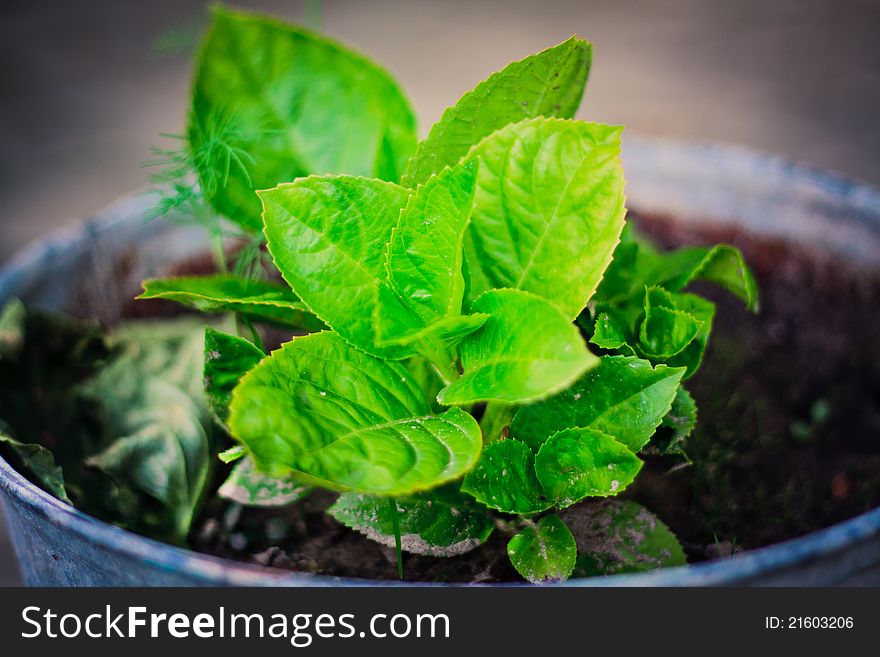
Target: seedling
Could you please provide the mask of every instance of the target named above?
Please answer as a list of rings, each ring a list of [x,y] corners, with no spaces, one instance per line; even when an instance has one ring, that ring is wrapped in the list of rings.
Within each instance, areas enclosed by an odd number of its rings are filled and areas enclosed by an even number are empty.
[[[639,475],[644,450],[683,455],[696,418],[696,404],[681,384],[698,371],[716,312],[713,303],[684,290],[695,280],[711,280],[757,309],[756,285],[738,250],[726,245],[661,253],[626,227],[620,127],[574,120],[591,66],[591,45],[576,37],[504,68],[461,97],[419,142],[410,103],[388,73],[360,55],[311,32],[257,16],[218,8],[200,52],[184,151],[166,158],[193,171],[192,185],[175,188],[209,209],[216,235],[245,235],[254,259],[268,252],[270,265],[229,271],[223,259],[217,275],[145,281],[143,298],[170,298],[206,312],[234,312],[242,325],[276,324],[300,334],[267,355],[255,331],[238,335],[207,329],[204,374],[209,410],[233,440],[221,457],[236,464],[219,494],[243,504],[290,504],[318,486],[341,493],[329,513],[342,523],[398,551],[448,557],[474,550],[496,531],[508,533],[510,561],[526,580],[541,582],[684,563],[684,553],[665,525],[634,502],[613,500]],[[588,522],[571,523],[569,507],[589,498]]]

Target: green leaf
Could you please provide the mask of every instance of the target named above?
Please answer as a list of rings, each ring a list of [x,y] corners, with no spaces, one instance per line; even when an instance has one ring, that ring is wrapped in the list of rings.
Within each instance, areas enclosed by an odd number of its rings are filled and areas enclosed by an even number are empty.
[[[216,210],[247,229],[260,231],[260,205],[254,191],[311,174],[340,173],[398,180],[416,145],[415,120],[408,102],[390,75],[367,59],[317,34],[259,16],[215,7],[214,22],[201,49],[195,83],[188,135],[203,191]]]
[[[693,342],[702,328],[702,322],[676,304],[671,295],[662,288],[657,287],[646,289],[645,300],[645,317],[641,325],[639,336],[639,345],[641,353],[650,359],[665,362],[680,353]]]
[[[137,386],[137,376],[143,378],[158,378],[180,389],[206,410],[202,377],[204,364],[204,336],[206,324],[203,318],[185,316],[166,320],[129,321],[121,324],[108,335],[108,342],[114,350],[114,357],[99,374],[109,379],[115,377],[124,383],[124,389],[120,388],[120,395],[130,393],[130,388]],[[213,323],[224,328],[224,324]]]
[[[612,350],[624,355],[635,355],[643,357],[655,364],[660,363],[675,367],[686,367],[686,372],[683,379],[691,378],[700,366],[710,335],[714,318],[715,308],[713,303],[696,295],[683,293],[672,293],[659,286],[645,289],[642,306],[631,300],[615,306],[604,302],[597,305],[597,315],[590,342],[604,349]]]
[[[220,332],[208,326],[205,330],[204,345],[204,366],[203,377],[208,408],[221,425],[225,426],[228,416],[228,408],[232,391],[242,376],[259,362],[265,355],[262,350],[246,339]]]
[[[380,311],[377,318],[382,341],[395,341],[406,335],[421,332],[439,322],[460,317],[464,288],[464,280],[462,274],[462,244],[471,213],[477,166],[475,162],[446,169],[418,188],[400,214],[399,224],[392,230],[386,253],[386,266],[389,285],[388,289],[399,297],[401,303],[413,312],[402,317],[412,322],[409,326],[400,323],[399,318]]]
[[[581,99],[591,65],[591,44],[573,37],[563,43],[514,63],[495,73],[461,98],[454,106],[447,109],[439,121],[432,127],[428,137],[418,145],[416,155],[410,160],[404,180],[405,185],[412,187],[422,183],[445,166],[455,164],[467,153],[470,147],[493,132],[511,123],[538,116],[556,116],[568,119],[574,116]]]
[[[0,415],[14,431],[15,439],[48,449],[63,472],[65,492],[76,507],[91,515],[160,540],[182,543],[199,501],[210,465],[208,435],[212,427],[204,401],[201,381],[204,323],[190,318],[122,324],[106,337],[94,324],[79,322],[62,315],[27,311],[24,343],[13,362],[0,361]],[[47,454],[42,462],[54,479]]]
[[[347,176],[306,178],[259,193],[264,205],[265,232],[269,250],[284,278],[306,306],[343,338],[359,348],[382,357],[401,358],[414,355],[415,349],[398,346],[379,346],[374,313],[380,302],[380,288],[386,289],[383,301],[398,304],[385,310],[388,314],[410,312],[395,295],[387,291],[386,245],[408,199],[408,190],[391,183]]]
[[[5,304],[0,315],[0,361],[15,357],[24,343],[25,335],[26,310],[22,302],[17,299],[12,299]]]
[[[65,503],[72,504],[67,494],[62,468],[57,464],[51,451],[40,444],[21,442],[12,437],[11,430],[0,420],[0,447],[6,446],[8,450],[2,450],[15,469],[28,477],[42,488]]]
[[[526,444],[516,440],[508,439],[489,443],[484,449],[476,467],[466,475],[461,489],[489,508],[512,514],[534,514],[548,509],[554,504],[545,494],[535,472],[535,454]]]
[[[687,367],[683,380],[687,379],[694,375],[701,365],[711,332],[715,313],[715,305],[711,302],[696,295],[690,294],[676,294],[670,296],[677,312],[684,313],[693,318],[699,323],[699,329],[693,340],[678,354],[663,359],[668,366],[675,367]]]
[[[665,415],[669,411],[684,370],[660,365],[653,368],[649,362],[632,357],[614,356],[602,356],[599,365],[564,392],[546,400],[520,409],[511,423],[510,435],[538,449],[553,434],[561,430],[575,427],[598,430],[613,437],[636,453],[646,444]]]
[[[493,530],[493,522],[486,510],[458,490],[457,485],[453,484],[408,497],[396,498],[402,549],[410,553],[442,557],[449,557],[463,554],[477,547],[486,540]],[[341,494],[337,501],[328,511],[335,519],[385,546],[395,546],[392,515],[387,498],[350,493]]]
[[[759,309],[759,298],[756,282],[740,251],[732,246],[721,244],[709,249],[682,287],[694,280],[705,280],[716,284],[726,289],[737,296],[745,302],[749,310],[756,313]]]
[[[542,445],[535,458],[535,470],[547,496],[553,500],[555,506],[563,508],[575,503],[586,497],[613,496],[624,490],[635,478],[642,466],[642,461],[637,457],[626,446],[604,433],[590,429],[573,428],[561,431],[553,435]]]
[[[80,389],[81,394],[100,403],[103,411],[108,440],[104,449],[86,459],[85,463],[104,472],[120,485],[150,496],[162,504],[171,522],[172,538],[179,542],[185,537],[208,478],[211,427],[201,385],[204,323],[178,320],[170,322],[143,322],[120,327],[112,336],[117,352],[112,361]]]
[[[653,261],[659,254],[645,239],[637,235],[631,222],[627,222],[621,233],[619,243],[614,250],[612,260],[606,270],[593,298],[598,302],[615,303],[623,303],[643,293],[644,289],[654,283],[648,281],[647,276],[650,272]]]
[[[444,384],[433,365],[425,358],[421,356],[415,356],[402,362],[412,378],[416,387],[423,392],[424,398],[428,405],[436,412],[442,412],[442,408],[436,400],[437,395],[444,386]]]
[[[597,315],[590,342],[603,349],[619,352],[624,355],[636,356],[636,352],[629,343],[633,339],[627,329],[614,314],[603,312]]]
[[[691,394],[683,387],[679,387],[672,405],[671,409],[664,418],[662,422],[663,426],[671,428],[675,431],[676,442],[683,440],[691,434],[696,424],[697,414],[697,409],[696,404]]]
[[[86,502],[92,499],[91,490],[85,490],[84,480],[90,476],[81,466],[85,453],[101,448],[103,431],[98,420],[99,410],[95,404],[77,394],[77,388],[81,381],[90,377],[102,366],[109,353],[103,335],[96,322],[83,322],[64,315],[25,308],[18,300],[9,301],[3,312],[3,345],[0,349],[0,433],[3,437],[0,450],[11,465],[49,492],[65,501],[69,500],[95,514],[94,507]]]
[[[537,118],[510,125],[492,134],[473,148],[468,157],[480,160],[472,219],[464,247],[470,272],[472,298],[492,288],[512,288],[532,292],[557,305],[566,317],[574,321],[594,292],[610,260],[624,225],[624,178],[619,156],[621,128],[577,121]]]
[[[488,320],[488,315],[481,313],[445,317],[427,327],[415,328],[418,319],[407,311],[401,312],[394,310],[405,307],[399,297],[385,297],[389,288],[384,287],[380,289],[380,302],[374,313],[375,323],[380,334],[378,341],[379,347],[410,347],[433,362],[445,364],[454,362],[454,348],[463,339],[481,327]],[[389,334],[398,334],[395,338],[385,337]]]
[[[568,386],[590,368],[598,364],[598,359],[588,351],[576,327],[552,304],[537,296],[518,290],[492,290],[484,294],[472,304],[472,311],[490,315],[482,328],[465,338],[459,346],[464,375],[440,392],[437,399],[444,404],[468,404],[476,401],[527,402],[546,397]]]
[[[399,363],[380,360],[354,348],[333,333],[324,332],[294,339],[247,373],[233,392],[229,421],[234,436],[249,449],[259,469],[276,476],[298,471],[305,482],[341,490],[392,496],[403,495],[436,486],[461,476],[476,463],[481,447],[480,429],[473,417],[455,408],[435,417],[407,369]]]
[[[731,245],[722,244],[711,247],[691,247],[669,252],[661,252],[628,229],[614,254],[614,258],[596,294],[596,299],[605,302],[618,303],[641,295],[646,287],[659,286],[673,292],[678,292],[696,280],[706,280],[721,286],[740,298],[752,312],[758,312],[759,298],[756,282],[740,251]]]
[[[246,456],[234,466],[229,476],[216,492],[219,497],[247,506],[274,507],[290,504],[306,496],[311,489],[292,476],[272,477],[258,471],[255,466],[252,458]]]
[[[668,431],[659,431],[652,440],[652,446],[656,448],[660,454],[677,454],[687,458],[686,449],[686,442],[696,426],[697,418],[697,407],[693,398],[685,388],[680,386],[677,391],[671,409],[664,417],[661,424]]]
[[[98,468],[115,480],[122,481],[161,502],[173,516],[178,538],[182,539],[187,533],[195,508],[207,479],[209,451],[208,436],[200,408],[180,389],[156,378],[143,381],[135,396],[113,397],[112,384],[127,382],[102,376],[100,382],[90,387],[93,393],[102,395],[105,404],[113,404],[114,427],[118,436],[109,447],[86,460],[87,465]]]
[[[303,303],[285,286],[260,280],[248,279],[226,274],[184,277],[162,279],[148,279],[143,282],[144,290],[139,299],[168,299],[204,312],[230,312],[239,313],[258,321],[265,321],[286,326],[311,330],[320,330],[324,325],[311,314]]]
[[[561,515],[575,538],[578,554],[574,577],[586,577],[637,572],[686,564],[686,557],[677,539],[664,523],[642,506],[629,500],[609,499],[592,501],[580,507],[566,511]]]
[[[527,521],[526,527],[509,541],[507,551],[512,564],[525,579],[536,584],[565,581],[571,575],[576,563],[577,551],[575,540],[565,523],[557,515],[548,515],[535,522]]]
[[[537,455],[528,445],[515,439],[506,439],[489,443],[485,448],[475,468],[466,476],[461,489],[488,507],[511,514],[533,514],[555,507],[564,508],[586,497],[616,495],[632,482],[642,466],[642,462],[625,446],[610,436],[595,430],[574,428],[555,433],[541,447]]]
[[[248,452],[242,445],[235,445],[217,454],[218,459],[227,464],[237,461],[247,456]]]
[[[453,168],[447,168],[418,188],[402,211],[397,225],[392,232],[386,253],[388,278],[392,289],[409,303],[426,326],[442,318],[460,314],[464,291],[464,280],[462,274],[462,245],[472,209],[478,163],[470,162]]]

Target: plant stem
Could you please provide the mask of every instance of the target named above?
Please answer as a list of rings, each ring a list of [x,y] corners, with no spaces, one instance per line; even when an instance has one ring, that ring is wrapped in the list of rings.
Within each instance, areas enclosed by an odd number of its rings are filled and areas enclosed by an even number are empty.
[[[394,530],[396,556],[398,576],[401,581],[403,578],[403,567],[402,556],[401,535],[400,531],[398,510],[396,498],[390,497],[389,502],[391,513],[393,532]]]
[[[438,361],[432,359],[431,365],[436,373],[440,378],[444,385],[448,386],[454,381],[459,378],[459,375],[450,362],[449,366],[441,366]]]
[[[221,273],[228,273],[228,263],[226,258],[224,242],[222,232],[218,230],[211,230],[211,241],[214,250],[218,268]]]
[[[259,334],[251,321],[246,316],[238,314],[240,315],[236,315],[250,332],[253,343],[264,353],[266,353],[265,347]]]
[[[420,341],[417,346],[417,352],[427,360],[445,385],[449,385],[454,381],[458,379],[460,375],[456,366],[455,359],[444,349],[439,349],[435,346],[425,341]]]
[[[489,402],[480,421],[480,426],[482,430],[484,443],[488,443],[501,438],[504,428],[509,425],[514,413],[515,405],[498,402]]]

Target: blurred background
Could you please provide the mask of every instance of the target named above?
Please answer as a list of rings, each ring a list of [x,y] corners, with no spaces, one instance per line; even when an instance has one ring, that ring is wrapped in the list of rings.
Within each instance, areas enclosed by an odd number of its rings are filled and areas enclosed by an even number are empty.
[[[626,125],[631,132],[740,143],[830,168],[869,182],[880,183],[880,0],[442,0],[270,0],[255,2],[240,0],[231,4],[270,12],[297,22],[320,23],[323,31],[376,59],[400,81],[414,105],[423,133],[461,94],[510,61],[543,49],[576,33],[594,43],[593,68],[579,118]],[[118,197],[144,187],[151,171],[142,167],[151,146],[168,146],[159,133],[181,133],[186,113],[192,53],[205,22],[205,0],[1,0],[0,15],[0,264],[26,243],[63,224],[82,218]],[[0,586],[19,581],[4,526],[0,525]]]

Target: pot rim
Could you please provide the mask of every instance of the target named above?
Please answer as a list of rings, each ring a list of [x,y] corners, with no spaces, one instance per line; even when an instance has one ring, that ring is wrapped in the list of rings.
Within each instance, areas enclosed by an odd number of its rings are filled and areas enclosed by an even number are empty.
[[[416,582],[317,575],[266,567],[196,552],[142,536],[91,516],[65,503],[32,483],[0,456],[0,487],[39,516],[55,525],[69,530],[110,551],[123,552],[165,570],[184,571],[205,583],[264,586],[532,586],[526,582],[505,582],[500,584]],[[641,573],[588,578],[576,578],[553,585],[560,586],[683,586],[716,585],[733,581],[740,583],[769,570],[782,569],[824,556],[880,534],[880,507],[840,523],[800,537],[726,558]]]
[[[113,552],[124,553],[165,570],[185,572],[203,584],[264,586],[532,586],[526,582],[507,582],[499,584],[416,582],[341,577],[282,570],[196,552],[145,537],[93,517],[61,501],[32,483],[0,456],[0,488],[37,515]],[[800,537],[742,553],[731,557],[641,573],[572,579],[554,586],[688,586],[742,583],[766,573],[780,573],[880,535],[880,506],[845,521]],[[666,138],[647,138],[628,135],[626,149],[658,148],[690,153],[704,159],[730,158],[748,162],[762,175],[770,172],[781,179],[814,186],[856,207],[867,209],[880,219],[880,189],[835,172],[741,146],[707,141],[683,141]],[[104,228],[131,218],[131,210],[142,203],[142,195],[124,197],[110,205],[93,220],[59,229],[19,250],[0,271],[0,297],[7,298],[10,288],[18,287],[30,277],[27,272],[36,261],[67,247],[92,232],[97,224]]]

